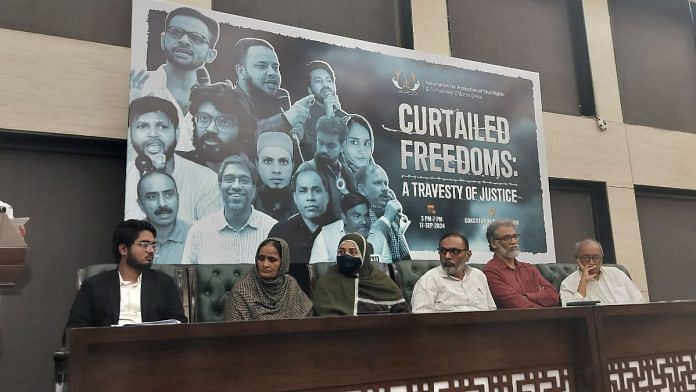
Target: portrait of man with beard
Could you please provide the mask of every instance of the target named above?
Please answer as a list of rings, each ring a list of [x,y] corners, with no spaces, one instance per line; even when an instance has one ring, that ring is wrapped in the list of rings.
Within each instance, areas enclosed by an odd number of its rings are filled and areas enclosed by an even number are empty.
[[[138,204],[150,223],[156,228],[159,239],[159,246],[155,254],[154,263],[161,264],[180,264],[187,235],[191,225],[177,217],[179,208],[179,194],[174,180],[169,174],[160,172],[150,172],[141,177],[137,187],[138,199]]]
[[[342,196],[350,192],[356,191],[353,175],[339,160],[342,145],[345,141],[347,130],[345,123],[340,118],[322,116],[317,122],[317,138],[315,151],[313,159],[303,163],[298,169],[311,168],[321,173],[328,181],[328,188],[330,199],[328,213],[333,220],[340,219],[342,214],[340,204]]]
[[[467,238],[460,233],[450,232],[441,237],[437,249],[440,259],[440,266],[432,269],[422,275],[415,285],[411,300],[412,312],[417,313],[442,312],[477,311],[495,310],[496,306],[491,294],[485,274],[481,271],[467,265],[472,255]]]
[[[314,97],[314,101],[309,110],[310,117],[306,123],[303,137],[301,141],[301,149],[304,157],[313,157],[315,152],[316,144],[316,125],[319,118],[323,116],[332,117],[337,117],[343,119],[348,115],[341,107],[341,103],[337,94],[336,79],[334,71],[330,65],[324,61],[314,60],[305,65],[304,70],[304,74],[308,93]]]
[[[195,162],[208,167],[218,173],[222,161],[229,156],[243,152],[250,157],[254,157],[256,152],[255,145],[255,133],[256,121],[249,111],[248,105],[241,97],[238,91],[234,90],[230,81],[204,86],[197,86],[192,89],[190,110],[194,120],[193,151],[181,155]]]
[[[145,215],[137,204],[137,185],[142,174],[152,171],[167,173],[176,181],[179,197],[179,218],[191,223],[222,209],[222,203],[215,173],[208,168],[185,159],[174,152],[177,139],[178,117],[173,103],[159,97],[147,96],[132,101],[129,107],[129,140],[133,150],[137,157],[129,160],[126,171],[125,218],[144,219]]]
[[[165,63],[156,70],[150,72],[143,70],[131,72],[131,100],[148,95],[158,96],[169,100],[174,103],[180,124],[180,133],[176,147],[176,151],[188,151],[193,150],[192,140],[193,136],[193,128],[192,119],[189,113],[189,97],[192,87],[198,83],[197,72],[201,69],[205,71],[205,65],[214,61],[217,56],[216,44],[219,38],[219,26],[216,21],[196,10],[188,7],[181,7],[170,12],[165,19],[165,28],[160,38],[160,45],[166,59]]]
[[[377,164],[367,164],[359,169],[355,175],[355,180],[359,193],[365,196],[370,201],[370,219],[373,225],[373,230],[380,230],[388,240],[392,261],[410,260],[410,249],[404,234],[410,225],[410,221],[404,213],[401,203],[396,199],[395,194],[389,187],[389,179],[385,170]]]
[[[257,141],[257,166],[261,183],[254,204],[256,209],[269,215],[279,221],[285,221],[298,211],[293,200],[293,194],[290,188],[290,183],[293,170],[293,142],[287,134],[279,132],[268,132],[260,135]]]
[[[520,240],[521,236],[517,231],[517,224],[511,220],[501,219],[493,222],[487,227],[486,236],[490,249],[494,254],[492,259],[488,261],[484,269],[492,295],[498,308],[531,308],[552,307],[560,305],[559,295],[555,287],[544,278],[536,267],[528,263],[516,260],[520,253]]]
[[[243,38],[236,43],[231,52],[231,58],[234,69],[233,81],[249,105],[252,113],[257,120],[257,133],[273,131],[288,132],[293,131],[300,141],[303,136],[304,126],[309,118],[309,107],[314,99],[313,95],[309,95],[292,104],[288,91],[280,87],[282,80],[279,61],[274,48],[269,42],[258,38]]]

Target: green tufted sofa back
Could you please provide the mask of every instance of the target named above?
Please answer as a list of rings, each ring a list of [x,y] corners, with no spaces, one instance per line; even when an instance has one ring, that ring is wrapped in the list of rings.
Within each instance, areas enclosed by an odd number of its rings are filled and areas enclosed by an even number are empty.
[[[254,264],[211,264],[207,265],[196,265],[188,267],[189,285],[191,292],[191,312],[192,322],[222,321],[224,317],[224,311],[228,295],[236,283],[254,267]]]

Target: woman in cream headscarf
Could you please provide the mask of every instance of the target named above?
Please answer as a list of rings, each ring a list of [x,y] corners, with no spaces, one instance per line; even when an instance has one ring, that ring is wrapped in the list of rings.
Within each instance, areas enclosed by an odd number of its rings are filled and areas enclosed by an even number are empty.
[[[371,246],[359,233],[349,233],[341,238],[337,252],[337,263],[329,268],[326,273],[317,283],[313,297],[315,314],[320,316],[325,315],[353,315],[375,313],[390,313],[409,312],[408,306],[398,286],[382,271],[370,261],[371,251]]]
[[[361,167],[374,162],[373,158],[374,146],[374,136],[373,131],[369,123],[363,116],[356,114],[350,114],[345,118],[347,131],[346,139],[341,147],[341,154],[340,158],[342,162],[354,175]]]
[[[312,315],[312,303],[302,290],[294,278],[287,274],[290,262],[288,246],[284,240],[279,238],[268,238],[259,245],[256,254],[255,268],[237,282],[229,296],[225,309],[225,320],[253,320],[299,318]]]

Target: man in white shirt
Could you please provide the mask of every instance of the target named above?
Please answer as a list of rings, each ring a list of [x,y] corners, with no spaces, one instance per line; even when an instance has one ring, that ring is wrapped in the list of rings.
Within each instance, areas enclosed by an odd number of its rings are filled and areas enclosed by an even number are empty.
[[[560,287],[561,304],[566,307],[569,302],[592,300],[596,300],[605,305],[616,304],[636,304],[645,302],[641,293],[629,277],[622,271],[617,268],[611,268],[603,267],[603,249],[600,243],[592,239],[585,239],[575,244],[575,255],[578,265],[578,269],[563,280]]]
[[[254,209],[252,203],[255,198],[258,180],[258,174],[253,164],[245,155],[233,155],[222,162],[219,177],[219,184],[224,206],[223,210],[195,223],[190,229],[183,252],[182,262],[186,264],[228,264],[255,263],[255,255],[258,245],[267,238],[270,230],[278,222],[266,214]]]
[[[447,233],[440,240],[438,250],[440,257],[441,266],[431,269],[422,276],[415,285],[411,301],[412,312],[416,313],[439,312],[466,311],[495,310],[496,306],[489,289],[485,274],[481,271],[467,265],[472,253],[469,248],[468,238],[459,233]]]
[[[340,239],[347,233],[357,232],[367,239],[369,243],[373,246],[373,256],[378,255],[381,263],[392,263],[390,250],[385,237],[380,231],[371,231],[372,224],[370,219],[369,210],[369,202],[366,197],[358,193],[352,192],[342,196],[340,205],[342,212],[342,219],[323,227],[314,242],[310,258],[310,264],[322,262],[336,262],[336,250],[338,247]]]
[[[161,98],[152,96],[147,96],[132,101],[129,107],[129,141],[138,157],[127,165],[126,174],[125,215],[126,219],[145,219],[145,214],[137,204],[137,184],[142,174],[153,171],[164,172],[173,177],[176,183],[179,195],[179,208],[178,217],[188,222],[194,222],[222,209],[222,205],[216,174],[210,169],[181,157],[174,152],[177,138],[178,118],[173,103]]]
[[[192,142],[193,130],[192,118],[189,113],[190,95],[192,87],[200,83],[197,74],[199,69],[205,71],[205,64],[211,63],[217,56],[216,44],[219,38],[219,26],[216,21],[189,7],[181,7],[170,12],[167,16],[165,22],[165,29],[160,38],[160,44],[166,59],[166,63],[160,66],[157,70],[149,72],[143,70],[132,74],[131,87],[131,100],[144,96],[151,95],[160,97],[170,101],[175,105],[180,125],[180,133],[176,151],[190,151],[194,149]]]

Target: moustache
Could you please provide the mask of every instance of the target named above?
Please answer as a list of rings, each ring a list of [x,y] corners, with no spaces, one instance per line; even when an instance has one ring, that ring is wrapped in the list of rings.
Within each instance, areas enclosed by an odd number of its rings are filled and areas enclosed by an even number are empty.
[[[162,207],[158,207],[155,212],[155,215],[168,214],[173,214],[173,209],[169,207],[163,206]]]

